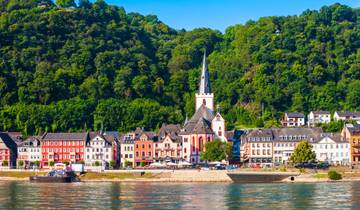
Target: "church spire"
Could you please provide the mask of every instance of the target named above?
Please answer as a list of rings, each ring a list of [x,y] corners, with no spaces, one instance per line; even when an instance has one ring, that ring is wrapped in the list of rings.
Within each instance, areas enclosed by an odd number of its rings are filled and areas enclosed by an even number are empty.
[[[208,69],[206,58],[206,50],[204,50],[203,63],[202,67],[200,83],[199,88],[199,94],[209,94],[211,93],[210,82],[209,74]]]

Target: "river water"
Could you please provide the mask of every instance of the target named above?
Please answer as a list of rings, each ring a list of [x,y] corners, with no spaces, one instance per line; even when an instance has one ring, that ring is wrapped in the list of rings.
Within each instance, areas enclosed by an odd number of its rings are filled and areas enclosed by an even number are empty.
[[[313,183],[240,184],[222,183],[105,183],[91,183],[49,184],[9,181],[0,182],[0,209],[122,209],[360,209],[360,182]]]

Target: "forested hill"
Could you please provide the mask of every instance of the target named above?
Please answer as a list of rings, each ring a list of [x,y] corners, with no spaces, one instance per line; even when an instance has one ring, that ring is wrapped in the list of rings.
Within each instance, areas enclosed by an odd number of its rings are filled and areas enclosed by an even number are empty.
[[[285,111],[335,110],[339,109],[360,110],[360,37],[359,10],[338,4],[323,8],[319,11],[306,11],[299,16],[277,17],[264,17],[259,20],[229,27],[224,34],[215,30],[202,28],[189,31],[172,29],[152,15],[145,16],[135,13],[126,13],[123,8],[109,5],[100,0],[92,4],[84,0],[75,8],[64,8],[43,0],[0,0],[0,130],[22,131],[26,135],[48,131],[73,131],[97,129],[126,131],[138,127],[155,130],[163,123],[183,123],[185,117],[194,113],[194,94],[197,89],[203,50],[209,52],[209,68],[216,101],[220,104],[230,129],[237,125],[255,126],[269,126],[275,124],[280,114]]]

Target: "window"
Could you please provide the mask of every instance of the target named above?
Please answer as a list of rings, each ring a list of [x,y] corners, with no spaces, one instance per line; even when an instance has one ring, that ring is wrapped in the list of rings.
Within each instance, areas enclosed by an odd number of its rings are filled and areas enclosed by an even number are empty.
[[[129,154],[129,158],[133,158],[133,155],[131,154]]]
[[[145,147],[145,145],[143,143],[142,146],[143,150]]]
[[[144,157],[145,156],[145,152],[142,152],[142,156]]]
[[[151,152],[148,152],[148,156],[151,157]]]
[[[203,104],[206,105],[206,99],[203,99]]]
[[[184,142],[188,142],[188,138],[184,138]]]
[[[184,149],[184,153],[187,153],[187,151],[185,147]]]
[[[137,151],[136,153],[136,157],[139,157],[139,153]]]

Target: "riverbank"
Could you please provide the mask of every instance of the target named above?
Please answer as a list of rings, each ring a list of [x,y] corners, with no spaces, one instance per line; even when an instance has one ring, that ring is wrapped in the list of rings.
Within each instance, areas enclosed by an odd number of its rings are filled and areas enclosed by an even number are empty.
[[[83,182],[180,182],[226,182],[231,183],[232,181],[226,171],[218,170],[220,171],[182,170],[118,170],[114,171],[107,171],[99,173],[95,172],[88,172],[80,176],[80,180]],[[334,182],[327,177],[327,172],[324,171],[316,172],[311,172],[299,173],[293,176],[293,180],[289,177],[279,182],[289,183],[290,182],[297,183],[328,182]],[[0,181],[28,181],[30,176],[37,175],[43,175],[47,172],[19,171],[0,171]],[[356,181],[360,181],[360,172],[341,171],[343,177],[342,182]],[[258,174],[275,173],[277,172],[261,171],[238,170],[239,173],[251,173]],[[278,171],[277,173],[282,173]]]

